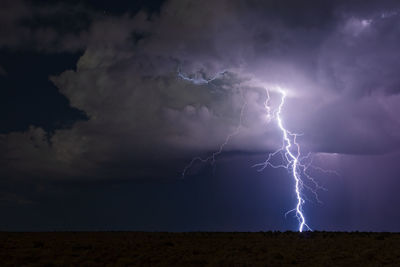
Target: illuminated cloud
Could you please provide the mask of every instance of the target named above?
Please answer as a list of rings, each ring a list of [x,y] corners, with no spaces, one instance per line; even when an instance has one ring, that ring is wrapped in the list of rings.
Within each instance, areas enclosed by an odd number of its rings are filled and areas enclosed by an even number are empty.
[[[10,17],[3,18],[16,32],[26,32],[28,39],[36,44],[34,49],[50,51],[72,51],[84,49],[76,70],[68,70],[50,78],[73,107],[83,110],[89,117],[89,121],[76,123],[72,129],[57,130],[47,143],[37,146],[28,139],[41,129],[1,136],[7,139],[15,135],[19,142],[27,142],[14,157],[35,157],[35,153],[45,156],[34,169],[67,169],[74,165],[74,172],[91,175],[101,175],[103,166],[118,166],[123,169],[135,162],[147,159],[159,162],[166,158],[173,161],[216,150],[230,132],[238,126],[241,107],[247,102],[241,133],[232,140],[225,150],[250,153],[266,153],[280,146],[279,130],[264,117],[265,87],[279,85],[289,89],[287,104],[282,112],[289,129],[303,134],[300,140],[308,150],[318,152],[360,154],[386,153],[396,149],[400,141],[399,121],[392,111],[398,108],[393,104],[398,97],[400,81],[397,71],[400,67],[400,61],[397,46],[400,36],[397,28],[391,26],[400,19],[384,5],[379,10],[373,5],[366,5],[367,12],[354,12],[353,5],[340,1],[324,6],[318,1],[311,1],[292,14],[293,6],[288,4],[257,3],[221,0],[211,6],[195,1],[167,1],[158,14],[148,17],[144,12],[104,18],[89,12],[90,24],[81,32],[61,35],[54,29],[23,29]],[[211,83],[190,83],[179,77],[178,70],[192,77],[201,77],[206,80],[213,79],[218,72],[227,71]],[[138,167],[131,176],[149,175],[147,171]],[[19,8],[21,18],[32,16],[27,9]],[[44,16],[58,14],[52,9],[39,10]],[[0,45],[20,47],[19,39]]]

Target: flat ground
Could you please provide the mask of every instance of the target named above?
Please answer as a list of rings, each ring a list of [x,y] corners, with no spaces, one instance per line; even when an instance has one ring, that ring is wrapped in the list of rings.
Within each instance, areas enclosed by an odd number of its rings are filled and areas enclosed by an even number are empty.
[[[69,232],[35,233],[0,233],[0,266],[63,266],[67,265],[94,266],[112,265],[151,266],[284,266],[288,265],[309,266],[400,266],[400,234],[386,233],[357,233],[313,232],[302,233],[290,232],[226,233],[154,233],[132,232]]]

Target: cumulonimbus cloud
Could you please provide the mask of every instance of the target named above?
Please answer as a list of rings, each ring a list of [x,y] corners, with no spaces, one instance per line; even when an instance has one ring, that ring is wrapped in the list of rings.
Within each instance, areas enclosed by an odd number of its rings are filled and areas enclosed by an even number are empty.
[[[72,106],[85,111],[89,117],[88,121],[76,123],[73,128],[56,131],[49,143],[43,141],[40,145],[24,140],[36,135],[42,130],[32,128],[28,133],[10,133],[0,144],[7,151],[11,138],[27,143],[17,149],[16,158],[31,158],[39,168],[64,171],[74,165],[74,175],[79,172],[98,175],[99,169],[121,162],[132,164],[145,158],[156,162],[183,158],[216,150],[225,137],[237,127],[241,109],[246,102],[241,133],[231,140],[227,150],[259,153],[266,152],[280,145],[276,126],[266,118],[264,106],[266,88],[276,85],[284,87],[290,94],[283,112],[288,129],[303,133],[301,140],[308,150],[316,152],[363,154],[386,153],[393,150],[400,141],[399,122],[396,116],[400,79],[396,74],[399,64],[396,45],[400,39],[399,30],[390,26],[400,20],[392,1],[378,6],[370,4],[361,12],[355,11],[351,3],[340,1],[327,7],[311,2],[295,16],[290,13],[291,3],[277,7],[278,15],[271,13],[272,4],[244,4],[239,1],[220,1],[208,5],[194,1],[167,1],[158,15],[148,16],[143,12],[105,18],[94,17],[89,27],[80,33],[69,35],[71,47],[82,47],[86,50],[77,63],[76,71],[68,70],[50,79],[69,100]],[[213,83],[196,85],[179,78],[177,74],[178,69],[189,75],[196,75],[207,78],[222,70],[228,71]],[[134,176],[149,175],[135,164]],[[312,14],[321,14],[321,8],[328,15],[312,18]],[[35,154],[46,155],[36,163]],[[24,166],[27,159],[16,163]]]

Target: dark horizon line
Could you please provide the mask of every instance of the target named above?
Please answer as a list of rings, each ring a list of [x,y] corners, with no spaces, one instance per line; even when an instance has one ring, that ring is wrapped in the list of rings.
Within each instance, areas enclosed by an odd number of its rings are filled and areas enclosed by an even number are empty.
[[[307,234],[319,234],[323,233],[348,234],[400,234],[400,232],[376,231],[321,231],[303,231],[303,232],[287,230],[288,231],[145,231],[123,230],[95,230],[91,231],[83,230],[52,230],[46,231],[4,231],[0,230],[0,234],[9,233],[23,234],[26,233],[133,233],[156,234],[289,234],[296,233],[304,235]]]

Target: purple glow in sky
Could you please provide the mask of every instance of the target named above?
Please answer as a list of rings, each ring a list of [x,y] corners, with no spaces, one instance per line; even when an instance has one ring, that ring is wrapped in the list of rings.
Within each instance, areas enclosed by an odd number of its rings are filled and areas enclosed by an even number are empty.
[[[400,200],[393,188],[400,187],[398,160],[400,148],[400,52],[400,3],[394,0],[380,1],[369,0],[295,1],[216,0],[211,4],[189,0],[148,1],[150,4],[112,4],[115,9],[105,10],[101,2],[76,4],[62,1],[37,3],[7,0],[0,12],[0,80],[2,88],[3,123],[0,135],[0,176],[4,178],[0,192],[4,213],[10,214],[1,227],[7,229],[17,221],[34,221],[28,211],[35,205],[38,214],[46,214],[55,225],[65,221],[64,214],[53,215],[46,201],[53,198],[66,207],[80,206],[77,210],[65,208],[74,217],[83,218],[70,224],[78,227],[92,221],[85,211],[96,209],[91,201],[97,197],[105,210],[118,210],[117,218],[132,208],[135,219],[127,220],[133,229],[186,230],[276,230],[298,229],[296,223],[274,220],[302,200],[293,191],[287,173],[274,169],[258,173],[252,166],[264,160],[264,156],[281,149],[283,132],[288,134],[286,157],[292,165],[296,165],[295,149],[289,147],[297,142],[303,155],[313,154],[313,168],[307,169],[314,181],[305,179],[312,192],[320,189],[314,182],[329,190],[319,192],[320,201],[312,194],[304,209],[315,230],[381,230],[400,231],[400,213],[391,207]],[[181,180],[181,172],[194,156],[203,159],[219,151],[214,165],[194,164]],[[270,115],[265,111],[266,89],[277,86],[285,89],[285,104],[276,117],[281,98],[280,91],[271,91]],[[320,168],[338,171],[339,176],[324,172]],[[135,195],[118,186],[125,182]],[[88,206],[74,204],[74,199],[82,199]],[[108,213],[99,211],[98,216],[105,219]],[[103,189],[103,183],[119,189]],[[110,225],[122,227],[122,219]],[[146,210],[155,210],[155,215],[149,215]],[[37,226],[45,219],[37,217]],[[291,133],[297,133],[296,141]]]

